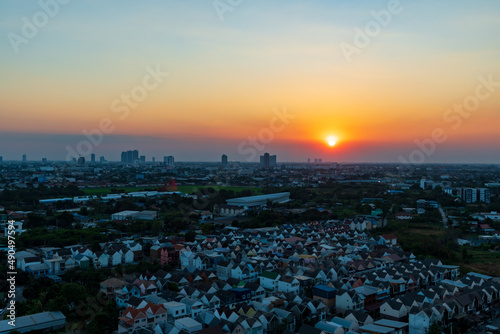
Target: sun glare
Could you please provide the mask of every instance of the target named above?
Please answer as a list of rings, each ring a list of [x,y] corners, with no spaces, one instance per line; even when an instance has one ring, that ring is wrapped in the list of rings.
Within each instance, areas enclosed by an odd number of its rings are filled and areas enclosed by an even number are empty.
[[[332,136],[330,137],[328,137],[327,140],[328,145],[331,147],[335,146],[337,142],[337,138]]]

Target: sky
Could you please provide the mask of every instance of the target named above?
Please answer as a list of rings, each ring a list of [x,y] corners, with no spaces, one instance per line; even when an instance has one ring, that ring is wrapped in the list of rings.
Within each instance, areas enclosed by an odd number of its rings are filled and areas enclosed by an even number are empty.
[[[66,160],[76,157],[104,156],[108,161],[119,160],[121,151],[135,149],[149,161],[172,155],[179,161],[218,161],[224,153],[230,161],[255,161],[266,152],[277,155],[277,161],[305,161],[320,158],[324,161],[348,162],[457,163],[500,163],[500,4],[499,0],[456,1],[422,0],[358,0],[274,0],[151,0],[146,1],[4,0],[0,5],[0,155],[5,160],[20,160],[23,153],[31,160]]]

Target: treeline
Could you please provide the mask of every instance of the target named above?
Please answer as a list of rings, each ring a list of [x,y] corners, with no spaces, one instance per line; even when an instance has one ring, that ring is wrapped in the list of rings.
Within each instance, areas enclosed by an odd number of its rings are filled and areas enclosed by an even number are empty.
[[[120,233],[113,232],[107,233],[106,230],[89,228],[90,229],[58,229],[53,231],[49,231],[45,228],[39,227],[30,230],[16,237],[16,247],[18,251],[28,248],[45,246],[48,247],[63,247],[69,245],[77,244],[81,243],[88,244],[111,241],[120,237]]]
[[[41,184],[37,187],[32,187],[34,186],[28,183],[28,187],[23,189],[6,189],[0,193],[0,202],[4,206],[15,207],[19,207],[22,205],[36,205],[40,199],[82,196],[86,194],[75,185],[71,185],[64,187],[47,187],[43,184]]]

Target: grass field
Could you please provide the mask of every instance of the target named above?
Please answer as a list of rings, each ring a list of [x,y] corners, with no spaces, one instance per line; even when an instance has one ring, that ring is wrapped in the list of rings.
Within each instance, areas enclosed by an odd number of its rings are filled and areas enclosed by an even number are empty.
[[[414,255],[421,255],[432,256],[432,250],[439,246],[439,244],[445,244],[451,237],[453,230],[445,230],[437,224],[422,223],[416,224],[411,221],[391,221],[385,233],[392,232],[396,234],[398,240],[405,250],[410,251],[414,248],[419,251]],[[493,276],[500,276],[500,252],[492,252],[486,249],[481,249],[480,247],[464,246],[457,246],[449,248],[447,246],[444,251],[450,252],[448,260],[438,256],[445,264],[460,265],[463,273],[471,271]],[[466,259],[463,258],[464,247],[466,250]]]
[[[111,188],[94,188],[82,189],[83,192],[87,195],[104,195],[109,194],[111,193],[111,189],[118,189],[123,190],[127,193],[132,192],[143,191],[149,189],[154,189],[152,188],[147,188],[141,187],[143,188],[128,187],[118,188],[115,187]]]
[[[226,186],[204,186],[189,185],[185,186],[178,186],[176,190],[184,193],[189,194],[194,192],[201,191],[205,188],[212,188],[217,191],[223,189],[227,190],[231,190],[235,192],[240,192],[244,190],[250,190],[256,194],[261,194],[261,189],[254,187],[248,187]],[[133,192],[149,190],[158,188],[143,188],[145,187],[139,188],[132,187],[118,188],[114,187],[112,188],[95,188],[83,189],[83,192],[87,195],[103,195],[110,194],[112,189],[117,189],[124,190],[126,193]]]
[[[189,185],[187,186],[178,186],[178,191],[180,191],[184,193],[190,194],[194,192],[200,191],[205,188],[212,188],[217,191],[223,189],[227,190],[231,190],[235,192],[240,192],[244,190],[249,190],[255,193],[256,194],[261,194],[261,189],[259,188],[253,187],[249,187],[227,186],[203,186]]]

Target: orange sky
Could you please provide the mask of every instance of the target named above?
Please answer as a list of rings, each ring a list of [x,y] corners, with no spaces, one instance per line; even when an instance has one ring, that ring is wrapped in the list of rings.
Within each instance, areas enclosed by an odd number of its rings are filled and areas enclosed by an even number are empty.
[[[439,11],[442,5],[429,2],[401,2],[402,10],[348,61],[340,48],[341,43],[355,44],[356,30],[373,21],[371,12],[388,10],[385,1],[350,3],[316,0],[306,4],[291,0],[286,6],[275,3],[247,3],[227,12],[223,22],[211,5],[158,2],[148,9],[132,4],[123,5],[112,1],[94,8],[95,4],[73,3],[60,8],[60,12],[30,40],[15,52],[7,37],[0,42],[0,116],[0,130],[5,138],[0,146],[0,155],[17,159],[19,147],[6,139],[23,141],[23,134],[73,136],[63,142],[57,138],[31,154],[37,158],[48,156],[53,159],[63,159],[66,145],[74,147],[85,138],[81,132],[96,130],[103,119],[109,119],[115,129],[106,135],[113,144],[104,141],[92,148],[93,153],[118,159],[117,151],[135,148],[159,157],[174,151],[181,159],[192,160],[202,154],[204,160],[217,160],[220,154],[227,153],[233,161],[247,159],[238,150],[238,145],[268,128],[276,115],[273,110],[286,110],[295,116],[279,131],[273,131],[273,139],[265,145],[265,150],[276,153],[284,160],[305,160],[313,153],[332,161],[342,157],[356,161],[371,161],[379,155],[385,161],[398,161],[398,156],[412,151],[415,141],[431,137],[433,129],[442,128],[448,138],[440,147],[443,151],[429,158],[428,162],[439,162],[442,152],[445,161],[467,160],[467,150],[459,150],[464,144],[490,148],[476,162],[499,161],[498,154],[500,95],[498,86],[466,117],[445,113],[448,109],[474,95],[482,77],[500,81],[500,47],[495,38],[500,30],[500,3],[493,1],[470,2],[457,0],[447,11]],[[6,36],[10,33],[22,34],[22,16],[31,17],[41,8],[35,3],[10,3],[1,14],[0,33]],[[170,73],[127,112],[113,112],[112,103],[142,86],[150,68]],[[325,140],[330,134],[339,138],[336,147],[329,148]],[[197,142],[211,143],[211,149],[198,153]],[[143,147],[132,147],[134,137],[155,138],[141,141]],[[126,137],[121,148],[114,141]]]

